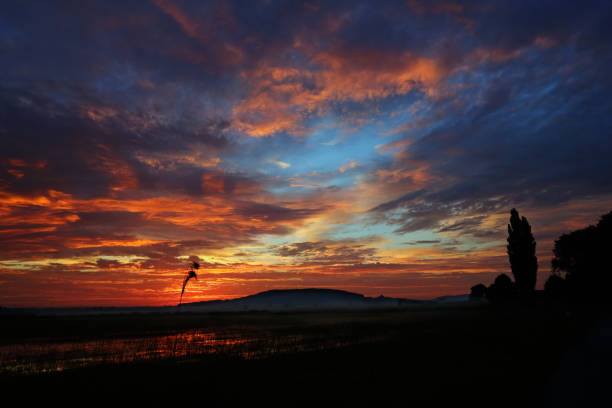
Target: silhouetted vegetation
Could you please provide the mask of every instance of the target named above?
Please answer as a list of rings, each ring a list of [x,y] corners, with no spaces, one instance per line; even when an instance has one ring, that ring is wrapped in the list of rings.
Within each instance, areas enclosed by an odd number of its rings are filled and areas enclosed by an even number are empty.
[[[520,218],[518,213],[514,207],[511,211],[510,224],[508,224],[507,252],[508,254],[511,268],[518,290],[522,292],[529,292],[533,291],[535,287],[538,267],[537,258],[535,254],[536,242],[532,234],[530,225],[525,217]]]
[[[180,295],[179,307],[182,303],[182,298],[187,284],[189,280],[193,278],[197,280],[197,275],[195,271],[195,270],[199,269],[200,264],[194,261],[191,265],[191,267],[184,279],[182,286],[181,297]]]
[[[515,284],[508,275],[504,274],[500,274],[495,280],[493,284],[488,287],[486,293],[488,299],[493,303],[501,303],[509,301],[517,298],[517,288]]]
[[[610,265],[610,250],[612,246],[612,211],[607,214],[603,215],[597,225],[588,227],[564,234],[555,241],[552,264],[553,274],[547,283],[546,289],[552,296],[566,293],[573,302],[610,303],[609,292],[612,282],[612,273]]]
[[[470,298],[476,299],[480,299],[486,296],[487,289],[485,285],[481,283],[472,287],[470,293]]]
[[[531,232],[531,227],[525,217],[520,218],[517,210],[513,208],[511,211],[510,223],[508,225],[507,251],[511,268],[515,281],[514,283],[507,274],[500,274],[488,288],[482,284],[478,284],[471,288],[470,297],[475,298],[486,296],[488,300],[494,303],[506,302],[517,298],[519,294],[527,294],[533,292],[535,287],[538,264],[535,254],[536,242]]]
[[[567,283],[560,275],[552,274],[547,280],[544,287],[546,294],[551,298],[557,300],[566,300],[567,296]]]
[[[612,300],[608,294],[612,285],[612,270],[608,253],[612,247],[612,211],[601,217],[598,223],[560,236],[555,242],[553,252],[552,273],[545,283],[544,290],[549,299],[576,304],[611,304]],[[481,283],[472,287],[470,297],[476,299],[485,296],[493,303],[502,303],[521,297],[534,291],[538,266],[535,252],[536,242],[531,232],[531,227],[525,217],[519,217],[519,213],[513,207],[508,228],[507,251],[515,283],[505,274],[500,274],[488,288]]]

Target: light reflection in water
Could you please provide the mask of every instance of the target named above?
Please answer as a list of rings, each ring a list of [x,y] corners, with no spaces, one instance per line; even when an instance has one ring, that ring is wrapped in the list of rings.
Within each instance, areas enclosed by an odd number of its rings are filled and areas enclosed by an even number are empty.
[[[169,358],[185,358],[205,354],[228,354],[250,359],[280,353],[326,349],[340,347],[344,345],[376,340],[375,338],[350,338],[295,334],[287,335],[264,335],[248,336],[236,334],[220,334],[195,330],[168,335],[126,338],[116,338],[74,342],[47,342],[16,344],[0,346],[0,372],[10,372],[23,374],[58,371],[74,368],[107,363],[118,364],[141,360]]]

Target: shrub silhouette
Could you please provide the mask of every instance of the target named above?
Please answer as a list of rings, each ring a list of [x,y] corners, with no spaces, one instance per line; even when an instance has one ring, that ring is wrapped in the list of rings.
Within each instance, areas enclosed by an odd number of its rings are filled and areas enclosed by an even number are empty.
[[[485,285],[481,283],[479,283],[471,288],[470,297],[471,298],[478,299],[482,298],[486,296],[487,289]]]
[[[513,281],[505,274],[501,274],[495,279],[494,283],[487,288],[486,293],[487,298],[493,303],[501,303],[517,298],[517,287]]]
[[[530,292],[534,290],[536,282],[538,265],[535,253],[536,246],[536,242],[532,234],[530,225],[525,217],[520,218],[518,213],[514,207],[511,211],[510,223],[508,226],[507,251],[512,272],[518,289],[522,292]]]
[[[612,247],[612,211],[601,217],[597,225],[584,228],[560,236],[555,242],[553,251],[554,255],[552,262],[553,273],[560,276],[564,274],[568,292],[573,299],[579,301],[610,302],[608,292],[612,283],[612,272],[610,268],[609,252]]]

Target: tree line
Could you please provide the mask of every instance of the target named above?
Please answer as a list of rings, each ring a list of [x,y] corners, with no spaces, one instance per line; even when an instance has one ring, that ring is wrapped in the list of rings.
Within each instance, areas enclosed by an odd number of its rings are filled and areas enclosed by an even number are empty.
[[[560,236],[555,242],[553,251],[552,272],[544,286],[544,292],[552,299],[576,303],[599,303],[608,302],[607,293],[612,282],[612,272],[607,252],[612,250],[612,211],[601,217],[598,223]],[[481,283],[472,287],[470,297],[475,298],[486,298],[493,303],[534,296],[538,266],[536,254],[536,242],[532,234],[530,225],[525,217],[520,217],[518,211],[513,207],[508,225],[507,252],[514,281],[506,274],[499,275],[489,287]]]

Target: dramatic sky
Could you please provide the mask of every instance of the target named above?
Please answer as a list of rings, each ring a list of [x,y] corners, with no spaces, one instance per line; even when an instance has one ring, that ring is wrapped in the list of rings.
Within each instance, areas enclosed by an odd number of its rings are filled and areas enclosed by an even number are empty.
[[[593,223],[612,208],[612,9],[609,1],[377,1],[102,1],[4,1],[0,7],[0,306],[156,305],[177,303],[183,277],[191,260],[200,261],[199,280],[190,282],[184,301],[237,297],[272,288],[329,287],[377,295],[419,298],[465,293],[476,283],[490,284],[497,274],[510,271],[505,246],[510,208],[515,207],[530,221],[537,244],[540,288],[549,274],[553,241],[561,234]]]

